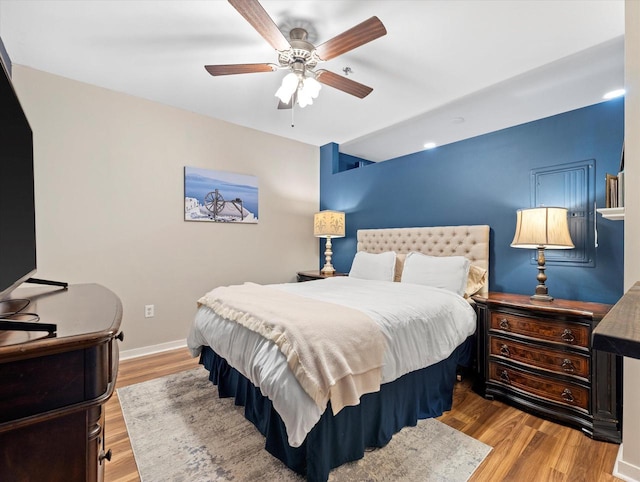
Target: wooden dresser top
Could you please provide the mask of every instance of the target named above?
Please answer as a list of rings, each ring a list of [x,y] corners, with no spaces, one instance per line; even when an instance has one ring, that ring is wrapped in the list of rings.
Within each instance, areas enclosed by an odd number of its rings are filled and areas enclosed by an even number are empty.
[[[22,311],[37,314],[43,323],[55,323],[58,328],[55,336],[49,336],[44,332],[20,331],[0,331],[0,363],[47,354],[60,352],[95,344],[101,340],[113,338],[119,330],[122,316],[122,306],[118,297],[108,289],[98,284],[76,284],[64,289],[48,286],[44,287],[20,288],[12,293],[12,299],[25,298],[32,302]]]
[[[599,303],[559,299],[555,299],[552,301],[544,301],[532,300],[529,295],[494,292],[490,292],[487,296],[481,296],[475,295],[472,297],[475,301],[489,306],[518,308],[530,310],[551,315],[560,313],[575,316],[582,316],[593,319],[597,321],[603,318],[611,308],[611,305]]]
[[[638,282],[628,290],[594,331],[593,336],[593,345],[596,349],[640,360],[640,282]]]

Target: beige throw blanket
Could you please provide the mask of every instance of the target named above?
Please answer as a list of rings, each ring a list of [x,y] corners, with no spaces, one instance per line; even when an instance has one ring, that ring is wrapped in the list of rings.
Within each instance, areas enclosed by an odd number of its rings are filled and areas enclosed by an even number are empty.
[[[343,407],[359,404],[360,396],[366,393],[379,391],[385,343],[384,338],[377,324],[362,312],[348,307],[291,294],[277,289],[250,283],[242,285],[216,288],[201,298],[197,303],[209,307],[218,315],[237,322],[274,342],[287,359],[288,365],[303,388],[323,411],[330,399],[333,413],[338,413]]]

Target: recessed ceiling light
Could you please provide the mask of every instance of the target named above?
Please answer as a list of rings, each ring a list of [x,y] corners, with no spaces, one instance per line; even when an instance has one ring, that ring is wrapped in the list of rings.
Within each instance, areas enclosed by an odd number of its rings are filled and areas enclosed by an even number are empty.
[[[606,93],[603,97],[603,99],[608,100],[619,97],[625,95],[625,89],[617,89]]]
[[[425,150],[432,149],[436,147],[436,143],[434,142],[429,142],[424,144],[424,148]]]

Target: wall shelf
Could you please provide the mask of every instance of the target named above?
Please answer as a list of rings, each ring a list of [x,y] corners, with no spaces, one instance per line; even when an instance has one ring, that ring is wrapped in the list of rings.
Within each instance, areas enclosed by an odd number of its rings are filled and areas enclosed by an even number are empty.
[[[624,207],[617,207],[615,208],[603,208],[597,209],[597,212],[601,214],[605,219],[614,220],[624,220],[624,215],[625,211]]]

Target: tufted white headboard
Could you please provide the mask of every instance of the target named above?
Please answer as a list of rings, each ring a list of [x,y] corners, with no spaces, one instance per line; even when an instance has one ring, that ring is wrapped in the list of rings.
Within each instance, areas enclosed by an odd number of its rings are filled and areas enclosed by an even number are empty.
[[[373,253],[392,251],[399,253],[408,253],[412,251],[434,256],[465,256],[475,265],[487,270],[486,283],[478,294],[487,296],[489,283],[489,225],[470,225],[468,226],[452,226],[374,229],[361,229],[357,231],[357,250]]]

